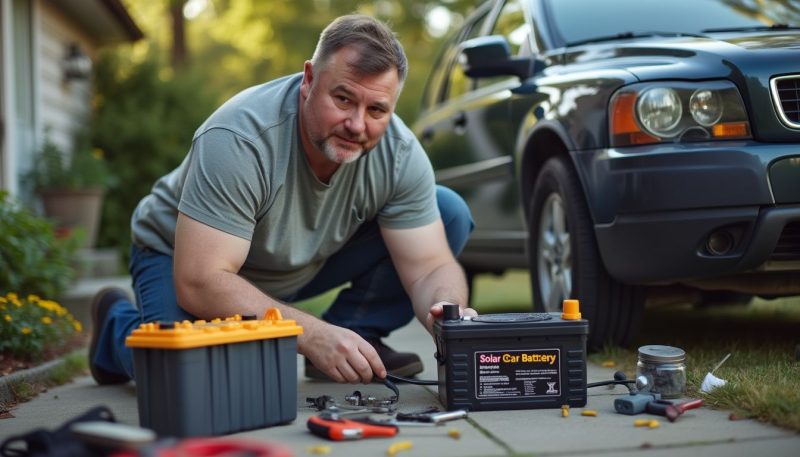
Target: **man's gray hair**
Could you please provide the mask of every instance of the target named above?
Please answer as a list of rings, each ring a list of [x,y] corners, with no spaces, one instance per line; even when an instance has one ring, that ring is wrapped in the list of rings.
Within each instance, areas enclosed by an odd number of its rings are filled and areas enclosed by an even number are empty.
[[[359,52],[359,57],[357,61],[352,63],[355,70],[363,75],[375,75],[383,73],[395,67],[401,84],[405,79],[408,69],[407,59],[402,46],[390,28],[384,23],[372,17],[360,14],[351,14],[337,18],[322,31],[321,35],[311,61],[315,69],[325,65],[330,57],[339,50],[346,47],[355,47]]]

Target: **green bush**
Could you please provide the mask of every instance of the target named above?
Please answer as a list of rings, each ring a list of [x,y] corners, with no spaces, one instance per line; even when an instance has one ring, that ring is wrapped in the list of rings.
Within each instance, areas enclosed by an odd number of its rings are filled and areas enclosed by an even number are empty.
[[[123,53],[109,53],[103,55],[94,67],[96,93],[92,129],[92,144],[104,150],[106,159],[117,179],[117,183],[105,196],[98,246],[118,247],[123,257],[127,258],[130,241],[130,221],[132,213],[141,198],[148,194],[156,180],[176,167],[183,159],[189,149],[194,132],[218,104],[206,88],[199,74],[185,72],[173,75],[152,55],[140,63],[131,63]]]
[[[0,295],[10,292],[23,292],[49,297],[59,296],[71,283],[75,273],[70,261],[80,242],[77,236],[57,237],[52,223],[43,218],[36,216],[11,198],[4,192],[0,191]]]
[[[34,157],[34,167],[27,176],[28,181],[36,192],[47,189],[66,189],[107,188],[115,183],[115,179],[104,159],[103,149],[91,147],[89,130],[79,130],[75,135],[72,154],[68,157],[63,151],[50,140],[49,135],[45,135],[44,143]]]
[[[54,301],[42,299],[34,294],[22,298],[12,292],[0,297],[0,353],[9,353],[16,357],[36,361],[40,359],[45,349],[62,345],[72,337],[82,331],[81,324],[64,308]]]

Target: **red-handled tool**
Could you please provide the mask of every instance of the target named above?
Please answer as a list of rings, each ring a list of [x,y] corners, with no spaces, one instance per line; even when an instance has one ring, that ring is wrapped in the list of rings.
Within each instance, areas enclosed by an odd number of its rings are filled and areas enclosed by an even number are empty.
[[[387,424],[378,424],[366,419],[362,420],[346,419],[330,414],[322,414],[324,415],[313,416],[308,419],[307,424],[310,431],[316,435],[333,441],[354,440],[365,438],[380,437],[394,437],[398,432],[398,426]]]
[[[689,401],[679,404],[674,404],[671,402],[663,400],[659,400],[648,403],[646,409],[647,413],[665,416],[670,422],[674,422],[678,417],[688,410],[698,408],[703,405],[703,399],[697,399],[695,400]]]

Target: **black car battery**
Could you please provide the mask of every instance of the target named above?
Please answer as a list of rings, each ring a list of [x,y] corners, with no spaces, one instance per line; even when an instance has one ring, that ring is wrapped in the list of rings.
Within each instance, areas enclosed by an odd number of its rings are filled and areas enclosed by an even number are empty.
[[[438,391],[441,402],[448,410],[463,409],[476,411],[493,410],[559,408],[565,405],[577,407],[585,406],[587,400],[586,383],[586,341],[588,333],[588,321],[581,318],[578,300],[564,300],[564,313],[522,313],[488,314],[471,317],[459,317],[458,305],[445,305],[443,317],[434,323],[434,334],[437,346],[438,376]]]

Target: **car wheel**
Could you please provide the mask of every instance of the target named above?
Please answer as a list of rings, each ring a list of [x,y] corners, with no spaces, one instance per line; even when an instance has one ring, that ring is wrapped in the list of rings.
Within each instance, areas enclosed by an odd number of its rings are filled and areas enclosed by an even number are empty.
[[[546,162],[536,179],[530,201],[528,230],[530,274],[533,294],[534,310],[541,312],[561,312],[563,299],[579,298],[582,316],[589,320],[590,330],[588,344],[590,348],[597,349],[608,343],[619,345],[627,345],[638,331],[641,322],[644,294],[642,288],[619,283],[609,276],[599,255],[593,230],[593,226],[578,178],[570,163],[564,157],[553,157]]]

